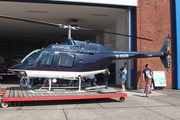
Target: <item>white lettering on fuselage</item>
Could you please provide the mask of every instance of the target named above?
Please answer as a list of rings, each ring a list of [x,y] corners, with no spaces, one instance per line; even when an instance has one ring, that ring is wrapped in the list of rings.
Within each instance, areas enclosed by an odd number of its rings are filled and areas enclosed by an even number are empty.
[[[120,54],[115,56],[117,57],[115,58],[128,58],[130,56],[127,54]]]
[[[53,49],[57,49],[61,50],[65,49],[63,50],[69,50],[71,48],[68,46],[52,46]]]
[[[57,49],[63,49],[65,47],[63,46],[52,46],[52,48]]]

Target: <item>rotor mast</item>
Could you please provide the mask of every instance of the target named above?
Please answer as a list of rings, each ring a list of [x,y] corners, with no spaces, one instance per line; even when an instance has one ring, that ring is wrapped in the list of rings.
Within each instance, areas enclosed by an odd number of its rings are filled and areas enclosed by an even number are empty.
[[[72,39],[71,36],[71,25],[68,25],[68,39],[71,40]]]

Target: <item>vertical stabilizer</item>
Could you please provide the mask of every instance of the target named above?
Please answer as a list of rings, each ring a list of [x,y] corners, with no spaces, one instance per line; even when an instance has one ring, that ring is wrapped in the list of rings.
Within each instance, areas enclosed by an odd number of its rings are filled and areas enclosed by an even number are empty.
[[[164,56],[160,57],[161,60],[164,65],[165,68],[169,68],[170,66],[170,56],[169,45],[171,37],[168,35],[165,39],[165,40],[160,52],[164,52]]]

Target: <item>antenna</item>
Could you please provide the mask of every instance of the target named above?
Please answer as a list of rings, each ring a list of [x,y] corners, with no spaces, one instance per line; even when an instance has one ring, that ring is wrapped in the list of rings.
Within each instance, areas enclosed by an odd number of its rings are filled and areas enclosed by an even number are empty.
[[[62,38],[62,36],[61,36],[56,43],[57,45],[59,42]]]
[[[48,42],[49,40],[49,39],[48,39],[42,48],[43,50],[45,46]]]

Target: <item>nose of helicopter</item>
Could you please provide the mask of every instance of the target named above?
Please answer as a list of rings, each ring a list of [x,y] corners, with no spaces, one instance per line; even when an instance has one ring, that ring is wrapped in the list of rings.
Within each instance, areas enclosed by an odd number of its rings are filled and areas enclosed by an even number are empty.
[[[21,78],[22,77],[27,77],[27,76],[26,72],[22,70],[21,72],[19,69],[19,71],[11,69],[8,70],[10,71],[16,75]]]
[[[25,71],[25,70],[22,69],[19,65],[15,65],[15,66],[10,67],[8,70],[16,75],[21,78],[21,77],[25,76],[26,78],[27,75]]]

